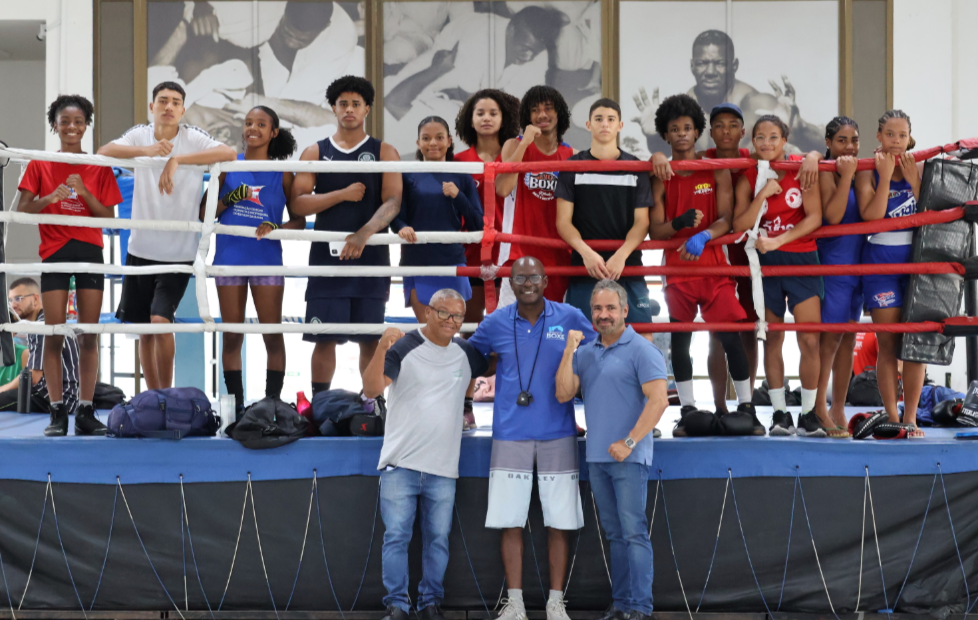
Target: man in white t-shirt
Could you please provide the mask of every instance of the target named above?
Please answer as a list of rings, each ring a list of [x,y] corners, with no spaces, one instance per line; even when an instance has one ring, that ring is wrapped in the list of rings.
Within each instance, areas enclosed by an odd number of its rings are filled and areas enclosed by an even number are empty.
[[[388,594],[383,601],[387,612],[382,620],[409,620],[411,601],[408,592],[408,549],[412,536],[419,498],[423,548],[423,573],[418,592],[417,613],[419,620],[445,620],[440,608],[444,595],[443,580],[449,557],[448,540],[451,529],[463,423],[462,408],[465,393],[472,379],[487,371],[487,360],[464,340],[457,337],[465,312],[465,303],[459,292],[444,288],[434,294],[425,310],[426,325],[405,335],[395,328],[388,329],[382,337],[374,356],[363,374],[363,394],[374,399],[390,386],[385,434],[378,467],[381,472],[380,506],[385,528],[382,556],[382,580]]]
[[[136,168],[131,218],[141,220],[167,220],[198,221],[204,170],[178,167],[182,165],[197,166],[235,160],[235,150],[219,142],[197,127],[179,124],[184,112],[185,91],[178,83],[164,82],[155,87],[149,109],[153,116],[153,124],[135,126],[118,139],[100,148],[98,154],[115,158],[160,157],[169,158],[164,168]],[[117,316],[121,321],[131,323],[172,323],[176,309],[189,283],[189,273],[166,273],[165,274],[126,276]],[[133,230],[129,241],[126,265],[134,266],[169,265],[191,265],[196,257],[199,240],[199,233]],[[173,334],[140,335],[139,354],[141,367],[148,389],[168,388],[172,385],[175,347]]]

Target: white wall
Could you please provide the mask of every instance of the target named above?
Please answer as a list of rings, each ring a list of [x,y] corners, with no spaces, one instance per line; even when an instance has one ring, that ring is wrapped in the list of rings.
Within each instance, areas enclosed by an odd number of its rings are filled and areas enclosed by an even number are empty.
[[[0,13],[4,20],[44,20],[47,24],[44,103],[52,101],[60,94],[79,94],[93,100],[93,6],[91,0],[0,0]],[[47,137],[43,148],[55,150],[59,147],[57,137],[47,132],[43,113],[38,115],[34,121]],[[82,147],[90,152],[93,144],[92,137],[94,132],[89,130]],[[67,53],[62,55],[63,44]]]

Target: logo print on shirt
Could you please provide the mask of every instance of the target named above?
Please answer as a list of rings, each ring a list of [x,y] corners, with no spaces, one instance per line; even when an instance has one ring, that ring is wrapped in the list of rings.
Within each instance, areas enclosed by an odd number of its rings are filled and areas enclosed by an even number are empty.
[[[916,213],[916,203],[915,198],[911,195],[905,202],[889,211],[886,216],[887,218],[902,217],[912,215]]]
[[[261,190],[266,186],[247,186],[251,191],[251,197],[244,200],[241,202],[252,202],[260,206],[264,206],[260,201],[259,195]]]
[[[781,233],[794,228],[793,224],[782,224],[780,215],[772,220],[767,221],[762,226],[771,233]]]
[[[797,188],[789,188],[785,194],[785,200],[788,206],[793,209],[797,209],[802,206],[803,202],[802,197],[802,192]]]
[[[565,337],[564,330],[562,326],[557,325],[549,327],[546,336],[547,339],[550,339],[564,341]]]
[[[540,173],[526,173],[524,176],[524,183],[528,190],[537,198],[541,200],[548,201],[554,200],[554,193],[556,189],[558,176],[556,172],[542,172]]]
[[[367,162],[376,161],[375,156],[370,152],[364,152],[359,155],[358,160],[362,162]]]
[[[713,193],[713,188],[712,184],[708,183],[697,184],[694,188],[694,195],[707,195]]]
[[[888,307],[896,302],[896,297],[894,291],[889,291],[885,292],[882,292],[876,295],[874,295],[873,300],[881,307]]]

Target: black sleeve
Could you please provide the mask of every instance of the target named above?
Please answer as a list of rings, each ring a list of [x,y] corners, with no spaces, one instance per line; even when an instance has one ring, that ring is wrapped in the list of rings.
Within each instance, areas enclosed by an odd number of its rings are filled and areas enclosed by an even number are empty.
[[[558,173],[557,185],[555,195],[558,198],[563,199],[573,203],[575,199],[574,194],[574,189],[576,173],[565,171]]]
[[[396,380],[399,374],[402,362],[412,350],[423,343],[423,340],[419,333],[415,330],[408,333],[394,344],[388,351],[385,358],[384,375],[392,381]]]
[[[634,208],[636,209],[652,207],[654,203],[651,190],[651,182],[649,176],[644,173],[639,173],[637,179]]]
[[[466,354],[471,371],[472,379],[484,375],[488,368],[489,363],[486,357],[481,354],[476,348],[469,344],[466,340],[456,337],[455,341],[463,350]]]

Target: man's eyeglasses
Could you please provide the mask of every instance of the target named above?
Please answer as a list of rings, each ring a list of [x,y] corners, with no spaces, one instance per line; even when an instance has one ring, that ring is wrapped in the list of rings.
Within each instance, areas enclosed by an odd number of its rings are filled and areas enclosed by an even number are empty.
[[[542,281],[544,276],[537,274],[532,275],[528,276],[521,275],[513,276],[510,278],[513,283],[519,286],[523,285],[528,281],[533,284],[540,284]]]
[[[11,303],[15,303],[20,304],[23,299],[30,297],[37,296],[36,292],[35,294],[31,294],[9,297],[8,299]]]
[[[464,314],[455,314],[429,306],[436,314],[439,320],[451,320],[458,324],[462,324],[464,319]]]

